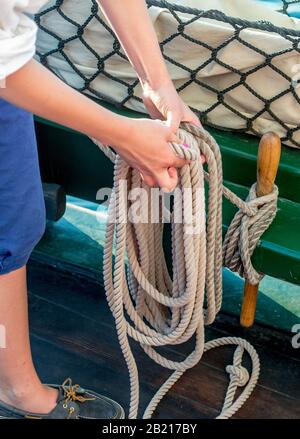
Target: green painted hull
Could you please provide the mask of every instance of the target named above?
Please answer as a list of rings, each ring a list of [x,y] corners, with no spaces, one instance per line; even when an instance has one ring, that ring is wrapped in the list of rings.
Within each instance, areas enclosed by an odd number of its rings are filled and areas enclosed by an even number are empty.
[[[97,191],[103,187],[110,187],[112,184],[113,168],[111,163],[87,137],[65,128],[37,118],[36,125],[42,177],[43,181],[57,183],[63,186],[67,194],[95,202]],[[300,151],[283,146],[281,162],[277,182],[280,191],[279,210],[275,221],[272,226],[265,234],[254,254],[253,261],[256,269],[271,276],[298,284],[300,284]],[[221,148],[223,158],[224,178],[224,184],[241,196],[246,197],[248,189],[256,179],[256,159],[258,139],[247,135],[210,129]],[[236,210],[233,206],[224,200],[223,218],[224,232],[229,224]],[[142,115],[125,109],[119,110],[106,104],[108,108],[129,116],[139,117]]]

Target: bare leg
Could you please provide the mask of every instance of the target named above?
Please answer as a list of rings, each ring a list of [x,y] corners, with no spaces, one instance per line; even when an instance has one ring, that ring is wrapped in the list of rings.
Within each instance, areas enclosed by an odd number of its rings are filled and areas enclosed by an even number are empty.
[[[36,413],[47,413],[53,409],[56,403],[57,394],[56,390],[44,386],[39,379],[33,364],[30,347],[28,321],[27,289],[26,284],[26,266],[9,274],[0,276],[0,324],[4,326],[6,331],[6,348],[0,348],[0,400],[17,408]]]

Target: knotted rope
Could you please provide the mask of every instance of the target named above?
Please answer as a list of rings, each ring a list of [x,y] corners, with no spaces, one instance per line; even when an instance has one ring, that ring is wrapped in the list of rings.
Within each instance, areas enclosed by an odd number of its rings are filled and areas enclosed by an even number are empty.
[[[259,358],[254,348],[245,340],[233,337],[222,338],[205,343],[204,326],[213,322],[221,307],[222,299],[222,194],[228,197],[240,210],[236,215],[225,239],[224,256],[228,266],[234,266],[240,273],[255,277],[255,271],[249,260],[260,237],[276,212],[276,189],[271,196],[256,199],[254,186],[246,202],[222,186],[222,166],[219,146],[205,130],[183,123],[178,135],[182,142],[189,145],[188,149],[172,143],[175,154],[191,162],[179,170],[179,187],[182,197],[175,197],[171,216],[173,279],[169,275],[162,242],[164,205],[160,197],[160,222],[151,223],[153,208],[151,200],[151,189],[145,185],[138,171],[132,168],[111,150],[96,143],[114,161],[114,191],[110,200],[104,254],[104,278],[107,300],[115,320],[119,342],[129,371],[130,383],[130,403],[129,418],[137,418],[139,405],[139,383],[137,366],[129,344],[128,336],[139,342],[144,351],[158,364],[174,372],[153,397],[145,411],[143,417],[150,418],[162,398],[187,370],[195,366],[201,360],[203,353],[218,346],[237,345],[232,365],[226,367],[230,380],[222,410],[218,418],[229,418],[244,404],[251,394],[258,380],[260,367]],[[172,361],[154,349],[166,345],[177,345],[185,342],[194,336],[195,340],[194,350],[182,361]],[[135,208],[147,208],[147,221],[128,221],[133,204],[128,198],[128,193],[132,193],[137,189],[144,189],[135,199]],[[251,378],[242,364],[242,358],[245,350],[249,354],[252,364]],[[209,187],[205,222],[204,179]],[[233,401],[238,386],[246,386],[240,397]],[[208,173],[204,172],[200,157],[202,153],[206,158]],[[128,259],[127,274],[125,270],[125,255]],[[115,258],[113,267],[113,249],[115,243]],[[244,261],[248,263],[247,267],[243,267]],[[243,254],[239,257],[240,248]]]
[[[262,235],[269,227],[272,223],[276,215],[277,210],[278,188],[274,184],[273,191],[269,194],[261,197],[257,197],[256,188],[256,182],[251,188],[248,196],[242,208],[237,212],[230,225],[226,234],[223,245],[223,264],[232,271],[237,273],[246,280],[255,285],[259,283],[263,278],[263,274],[258,273],[254,268],[251,262],[251,257]],[[228,199],[234,202],[231,195],[232,193],[228,192]]]

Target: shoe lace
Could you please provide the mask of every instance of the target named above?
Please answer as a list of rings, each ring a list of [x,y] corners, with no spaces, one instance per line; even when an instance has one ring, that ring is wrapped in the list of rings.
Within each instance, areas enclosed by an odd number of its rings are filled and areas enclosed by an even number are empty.
[[[78,391],[81,387],[77,384],[73,385],[72,382],[71,378],[67,378],[63,383],[61,387],[62,387],[63,391],[64,391],[65,403],[66,404],[71,401],[76,402],[80,402],[82,403],[87,401],[91,401],[97,399],[94,397],[83,397],[85,396],[79,394]]]

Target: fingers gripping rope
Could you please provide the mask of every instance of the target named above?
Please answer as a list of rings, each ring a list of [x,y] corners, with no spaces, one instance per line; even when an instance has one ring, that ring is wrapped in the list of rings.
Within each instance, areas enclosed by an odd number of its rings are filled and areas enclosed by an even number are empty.
[[[150,195],[150,188],[144,184],[138,171],[130,168],[120,157],[109,150],[109,156],[114,162],[114,191],[110,200],[104,257],[104,279],[107,299],[114,318],[121,348],[129,371],[130,383],[130,401],[129,418],[137,418],[139,406],[139,382],[137,366],[130,347],[128,337],[133,338],[156,363],[174,372],[156,393],[147,407],[143,417],[150,418],[163,397],[187,370],[193,367],[201,360],[203,353],[218,346],[237,345],[232,365],[226,367],[230,380],[222,410],[218,418],[229,418],[244,404],[251,394],[258,380],[260,367],[259,358],[254,348],[246,340],[230,337],[204,342],[204,326],[213,322],[221,307],[222,299],[222,274],[223,252],[226,263],[251,278],[256,274],[249,261],[260,236],[268,226],[276,212],[277,189],[270,197],[256,198],[254,186],[246,202],[222,186],[222,166],[219,148],[214,139],[203,129],[183,123],[178,133],[183,145],[188,143],[189,149],[172,143],[175,154],[191,162],[179,170],[179,187],[182,193],[188,189],[192,195],[178,200],[175,196],[172,214],[172,248],[173,280],[169,276],[162,243],[163,223],[136,224],[127,221],[129,202],[119,182],[126,181],[128,190],[142,188]],[[155,348],[166,345],[178,345],[190,339],[194,335],[196,336],[194,350],[182,361],[172,361],[158,353]],[[222,198],[223,194],[240,209],[230,227],[222,249]],[[251,377],[242,364],[242,358],[245,350],[252,360]],[[209,187],[206,212],[206,227],[204,218],[205,206],[204,196],[198,197],[199,192],[203,194],[205,179]],[[204,172],[200,158],[201,154],[206,157],[208,172]],[[244,390],[235,401],[237,386],[245,386]],[[203,221],[198,228],[197,219],[203,214]],[[127,274],[125,270],[125,254],[128,259]],[[183,223],[174,221],[181,215]],[[115,242],[115,256],[113,265],[113,246]],[[97,143],[106,154],[107,149]],[[150,218],[152,206],[148,207]],[[245,260],[249,266],[244,267]],[[249,246],[247,251],[243,246]]]

